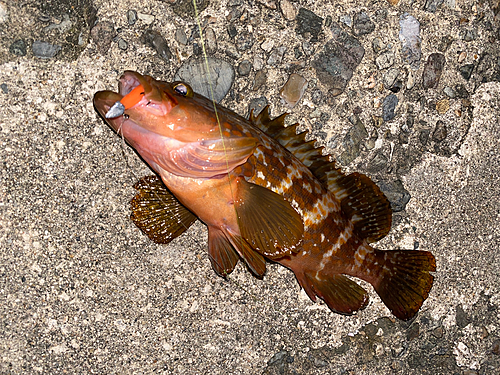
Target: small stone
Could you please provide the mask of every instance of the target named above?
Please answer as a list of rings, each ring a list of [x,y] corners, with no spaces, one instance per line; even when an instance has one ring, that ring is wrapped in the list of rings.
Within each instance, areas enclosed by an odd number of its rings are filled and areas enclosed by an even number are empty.
[[[138,19],[145,23],[147,25],[149,25],[154,22],[155,17],[152,15],[142,13],[138,13],[137,15]]]
[[[432,140],[437,143],[442,142],[447,136],[447,130],[446,126],[443,121],[439,120],[438,122],[437,120],[436,126],[432,135]]]
[[[173,56],[164,37],[158,32],[150,29],[147,29],[141,37],[141,41],[146,45],[148,45],[154,49],[157,53],[159,57],[160,57],[168,63]]]
[[[266,52],[270,52],[272,49],[274,45],[274,43],[273,39],[267,39],[262,43],[261,43],[260,47]]]
[[[438,7],[441,6],[444,0],[427,0],[424,7],[424,10],[428,12],[435,13]]]
[[[432,53],[429,57],[424,68],[422,76],[422,85],[424,89],[435,88],[438,83],[445,65],[445,58],[443,54],[437,53]]]
[[[120,37],[117,41],[118,48],[122,50],[126,50],[128,47],[128,43],[124,40],[121,38]]]
[[[235,46],[231,45],[228,45],[225,51],[225,54],[229,57],[235,60],[238,60],[241,56],[241,54],[237,51]]]
[[[466,88],[463,84],[457,84],[454,89],[457,94],[457,97],[462,98],[467,98],[469,97],[469,93]]]
[[[0,83],[0,88],[4,94],[8,94],[9,90],[8,89],[8,85],[6,83],[2,83],[1,85]]]
[[[179,43],[185,45],[187,45],[188,41],[187,36],[184,30],[185,29],[178,28],[180,29],[176,29],[175,36],[175,40]]]
[[[314,53],[314,48],[312,44],[306,41],[305,40],[302,44],[302,49],[307,56],[312,56]]]
[[[44,59],[54,58],[61,49],[61,46],[57,45],[54,45],[47,42],[38,41],[34,41],[32,45],[32,51],[34,56]]]
[[[231,64],[223,60],[208,56],[208,62],[203,58],[191,58],[185,61],[177,71],[174,77],[174,81],[183,81],[189,83],[195,92],[209,98],[211,97],[212,90],[210,89],[209,76],[212,81],[213,94],[215,102],[220,102],[228,93],[234,81],[235,73]],[[207,71],[207,65],[209,66],[210,74]]]
[[[400,0],[388,0],[389,4],[393,6],[394,6],[398,5],[399,1]]]
[[[0,2],[0,23],[5,23],[8,21],[9,17],[9,15],[7,5],[2,2]]]
[[[234,38],[238,33],[237,29],[236,28],[233,24],[230,24],[227,29],[228,33],[231,38]]]
[[[432,331],[432,335],[437,338],[442,338],[444,335],[444,329],[441,327],[437,327]]]
[[[407,334],[407,340],[410,341],[418,337],[420,332],[418,323],[415,323],[408,329]]]
[[[311,94],[311,99],[314,104],[318,105],[322,103],[323,99],[323,94],[321,90],[317,88],[313,90]]]
[[[267,64],[271,66],[275,66],[280,64],[286,51],[286,47],[282,46],[281,47],[275,48],[272,52],[268,60],[267,59]]]
[[[466,30],[461,30],[460,34],[460,38],[466,42],[470,42],[476,40],[478,36],[478,32],[477,29],[464,29]]]
[[[371,20],[369,16],[364,12],[360,12],[355,14],[353,24],[353,30],[355,34],[359,36],[361,35],[365,35],[369,34],[375,30],[375,25]]]
[[[459,68],[459,71],[461,75],[464,79],[468,81],[470,78],[472,74],[474,68],[474,64],[465,64]]]
[[[401,55],[414,71],[420,67],[421,51],[420,24],[416,18],[406,13],[401,16],[399,38],[402,44]]]
[[[384,86],[387,90],[388,89],[392,88],[397,79],[400,72],[399,70],[395,68],[390,68],[384,75]]]
[[[25,56],[27,52],[27,47],[25,42],[23,39],[19,39],[15,41],[9,46],[9,52],[17,56]]]
[[[216,35],[214,31],[211,27],[207,27],[204,32],[205,36],[205,42],[206,53],[210,55],[213,55],[217,50],[217,40]]]
[[[372,41],[372,47],[373,51],[377,54],[383,49],[385,48],[385,46],[381,40],[380,38],[374,38]]]
[[[293,108],[296,104],[302,97],[307,87],[307,81],[301,76],[295,73],[290,75],[289,79],[280,91],[280,95],[290,108]]]
[[[137,21],[138,18],[137,13],[135,10],[131,9],[127,11],[127,21],[129,25],[134,25]]]
[[[448,97],[452,99],[456,97],[457,95],[457,94],[454,89],[448,86],[446,86],[443,90],[444,94],[448,96]]]
[[[449,101],[448,99],[443,99],[436,102],[436,109],[440,114],[444,114],[445,113],[449,110],[450,106]]]
[[[388,161],[387,157],[380,152],[378,152],[370,161],[367,165],[367,170],[371,173],[377,173],[383,171],[387,169]]]
[[[454,40],[454,38],[448,35],[443,37],[442,37],[439,42],[437,48],[439,51],[443,53],[446,52]]]
[[[260,97],[252,99],[249,104],[247,117],[248,119],[253,109],[253,114],[259,114],[266,105],[268,105],[268,102],[265,96]]]
[[[407,204],[411,198],[410,194],[404,187],[403,183],[399,179],[394,181],[381,181],[377,182],[377,185],[387,198],[391,204],[392,212],[400,212],[405,210]]]
[[[304,8],[300,8],[296,18],[297,25],[296,32],[306,39],[309,39],[314,42],[317,41],[320,32],[322,27],[323,19],[311,11]]]
[[[253,46],[254,42],[254,38],[252,33],[250,33],[246,31],[241,33],[237,36],[235,43],[236,43],[236,48],[240,51],[245,51],[249,49]]]
[[[251,62],[248,60],[243,60],[238,66],[237,70],[239,75],[242,76],[248,76],[250,73],[252,66]]]
[[[385,69],[391,67],[394,63],[394,61],[395,57],[393,52],[392,51],[388,51],[381,54],[376,58],[375,62],[379,70]]]
[[[410,70],[408,73],[408,77],[407,84],[406,86],[408,90],[410,90],[414,87],[415,83],[415,74],[414,72]]]
[[[459,55],[458,58],[458,62],[461,63],[465,60],[467,56],[467,52],[466,51],[462,51]]]
[[[113,23],[106,21],[100,21],[92,28],[91,32],[92,38],[97,47],[97,48],[102,55],[106,55],[116,34]]]
[[[398,103],[398,99],[396,95],[392,94],[384,98],[382,110],[383,115],[382,116],[384,121],[388,121],[392,120],[395,116],[395,109]]]
[[[496,355],[500,355],[500,340],[498,339],[496,339],[493,343],[491,348],[491,352]]]
[[[260,88],[266,84],[267,80],[267,71],[266,69],[262,69],[262,70],[257,71],[254,78],[252,90],[255,91],[259,90]]]
[[[352,17],[348,14],[344,15],[341,15],[339,18],[339,22],[340,22],[348,26],[348,27],[352,27]]]
[[[286,0],[280,0],[280,9],[285,19],[289,21],[294,20],[296,16],[297,12],[295,8],[290,1]]]
[[[430,135],[430,130],[428,129],[422,129],[419,134],[419,140],[423,146],[427,145]]]

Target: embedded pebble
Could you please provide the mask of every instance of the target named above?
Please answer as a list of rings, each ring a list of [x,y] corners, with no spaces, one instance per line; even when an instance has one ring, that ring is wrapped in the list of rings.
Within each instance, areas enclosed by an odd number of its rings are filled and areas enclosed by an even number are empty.
[[[331,89],[333,95],[339,95],[345,88],[352,77],[354,70],[361,61],[364,55],[364,49],[358,40],[354,37],[342,31],[340,25],[336,23],[332,23],[331,31],[332,29],[333,38],[325,44],[323,51],[317,54],[315,59],[311,63],[312,67],[315,68],[318,78],[323,84]]]
[[[138,19],[142,21],[147,25],[150,25],[154,20],[156,18],[152,15],[142,13],[138,13],[137,16]]]
[[[179,28],[180,29],[176,29],[175,36],[175,40],[179,43],[185,45],[187,45],[188,41],[187,36],[184,30]]]
[[[297,12],[295,8],[290,1],[286,0],[280,0],[280,9],[283,15],[286,20],[291,21],[295,19]]]
[[[211,82],[215,101],[220,102],[228,93],[233,83],[235,74],[232,65],[223,60],[209,56],[206,62],[204,58],[196,59],[187,59],[177,71],[174,77],[174,81],[184,81],[191,85],[192,89],[197,93],[209,98],[211,97],[210,82]],[[207,73],[207,63],[210,70]]]
[[[216,35],[214,31],[211,27],[207,27],[204,32],[206,53],[209,54],[214,54],[217,50],[217,40]]]
[[[410,90],[414,87],[415,83],[415,74],[414,72],[410,70],[408,73],[406,88],[409,90]]]
[[[25,56],[27,52],[27,47],[25,42],[23,39],[19,39],[15,41],[9,46],[9,52],[17,56]]]
[[[9,90],[8,89],[8,85],[4,83],[2,83],[1,85],[0,83],[0,88],[4,94],[8,94]]]
[[[318,40],[317,39],[322,27],[323,18],[318,16],[310,10],[304,8],[300,8],[298,13],[296,17],[296,24],[297,22],[296,32],[306,39],[309,39],[314,42]]]
[[[274,46],[274,40],[270,39],[266,39],[260,46],[264,51],[269,52],[271,51]]]
[[[356,36],[365,35],[372,33],[375,29],[375,25],[371,20],[369,16],[364,12],[360,12],[355,14],[353,22],[353,30]]]
[[[228,45],[226,49],[225,50],[225,54],[232,59],[237,60],[241,57],[241,54],[237,51],[236,47],[232,45]]]
[[[472,74],[474,68],[474,64],[465,64],[459,68],[459,71],[461,75],[464,79],[468,81],[470,78]]]
[[[377,55],[383,48],[384,50],[385,46],[381,40],[380,38],[374,38],[372,41],[372,46],[373,50]]]
[[[379,152],[368,162],[367,166],[367,170],[371,173],[375,173],[383,171],[387,169],[388,161],[387,157],[383,154]]]
[[[433,13],[435,13],[438,7],[441,6],[444,0],[427,0],[424,6],[424,10]]]
[[[393,52],[391,51],[386,51],[378,56],[375,60],[375,62],[379,70],[385,69],[391,67],[394,63],[395,56]]]
[[[477,29],[464,29],[466,30],[461,30],[460,34],[460,38],[464,41],[466,42],[470,42],[476,40],[478,36],[478,32]]]
[[[44,59],[47,59],[52,58],[57,55],[57,53],[61,50],[61,46],[48,43],[49,42],[38,41],[34,41],[32,45],[32,51],[34,56]]]
[[[323,94],[321,90],[317,88],[311,92],[311,99],[314,104],[318,105],[322,103],[323,99]]]
[[[7,5],[1,2],[0,3],[0,23],[4,23],[8,21],[9,17]]]
[[[154,30],[147,29],[141,37],[141,41],[145,44],[155,49],[157,53],[161,58],[168,63],[173,56],[167,43],[164,37],[158,32]]]
[[[242,76],[248,76],[250,73],[252,66],[251,62],[248,60],[244,60],[238,65],[237,70],[239,75]]]
[[[405,13],[401,17],[399,22],[400,26],[399,38],[402,45],[401,54],[404,60],[409,64],[412,69],[416,70],[420,67],[421,51],[420,24],[419,21],[409,14]]]
[[[338,159],[339,163],[345,166],[350,163],[360,155],[360,145],[362,141],[368,137],[368,133],[362,121],[358,118],[354,125],[349,129],[344,138],[343,141],[344,152],[340,155]]]
[[[128,47],[128,43],[124,40],[121,38],[120,37],[117,41],[118,48],[122,50],[126,50]]]
[[[449,110],[450,106],[449,101],[448,99],[443,99],[441,100],[436,102],[436,109],[440,114],[444,114],[445,113]]]
[[[445,63],[445,55],[438,53],[432,53],[428,58],[422,74],[422,85],[424,89],[435,88],[437,85],[441,76]]]
[[[127,21],[129,25],[133,25],[137,22],[138,16],[136,11],[131,9],[127,11]]]
[[[384,98],[383,104],[382,106],[383,120],[387,122],[388,121],[392,120],[395,116],[395,110],[398,103],[398,99],[396,95],[392,94],[390,94]]]
[[[457,94],[454,89],[448,86],[446,86],[443,90],[443,91],[448,97],[452,99],[456,97],[457,95]]]
[[[253,63],[253,67],[255,71],[258,71],[264,68],[265,63],[262,57],[258,55],[255,55],[254,58]]]
[[[252,90],[256,91],[266,84],[267,80],[267,69],[264,69],[257,71],[254,78]]]
[[[237,36],[235,41],[237,50],[240,51],[245,51],[249,49],[253,46],[254,42],[254,38],[253,34],[248,32],[249,31],[244,31]]]
[[[459,55],[458,58],[458,62],[461,63],[465,60],[467,56],[467,52],[466,51],[462,51]]]
[[[268,60],[267,59],[267,64],[271,66],[275,66],[281,63],[281,62],[286,51],[286,47],[282,46],[281,47],[275,48],[272,52]]]
[[[293,108],[296,104],[302,97],[306,89],[308,84],[306,79],[299,75],[295,73],[290,75],[288,80],[282,88],[279,93],[282,98],[290,108]]]
[[[384,87],[388,89],[390,89],[393,87],[400,72],[397,68],[390,68],[384,75]]]
[[[92,28],[91,33],[92,38],[97,47],[97,48],[102,55],[105,55],[108,51],[116,34],[113,23],[106,21],[100,21]]]
[[[433,132],[432,136],[432,140],[437,143],[441,142],[446,138],[448,133],[447,130],[445,123],[440,120],[436,122],[436,126]]]
[[[264,107],[268,105],[267,97],[263,96],[261,97],[252,99],[249,104],[248,107],[248,111],[247,118],[249,118],[251,112],[253,111],[254,115],[256,115],[260,113]]]
[[[348,14],[346,15],[342,15],[339,17],[339,21],[342,23],[343,23],[349,27],[352,27],[352,17]]]
[[[378,181],[377,185],[387,198],[391,204],[392,212],[400,212],[405,210],[407,203],[410,201],[411,197],[410,193],[405,189],[403,184],[400,179],[393,181]]]

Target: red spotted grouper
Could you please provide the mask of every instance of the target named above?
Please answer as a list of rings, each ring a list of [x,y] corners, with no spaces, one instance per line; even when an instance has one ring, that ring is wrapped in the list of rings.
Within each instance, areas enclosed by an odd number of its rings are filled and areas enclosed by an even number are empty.
[[[135,186],[138,192],[132,201],[132,221],[155,242],[166,243],[182,233],[198,218],[208,226],[208,253],[213,269],[221,276],[229,275],[241,258],[256,276],[262,277],[266,269],[266,258],[292,270],[301,286],[314,302],[318,296],[335,312],[349,314],[365,307],[368,302],[368,293],[347,275],[362,279],[370,283],[386,305],[396,317],[405,320],[412,318],[427,297],[433,282],[431,272],[436,270],[434,257],[430,252],[413,250],[384,251],[376,249],[371,245],[385,236],[391,228],[392,213],[389,202],[377,186],[367,176],[357,173],[345,175],[313,143],[305,141],[305,133],[296,134],[297,125],[284,127],[284,115],[271,120],[267,108],[256,116],[252,114],[248,120],[194,92],[188,84],[181,82],[167,83],[127,70],[120,79],[119,92],[103,91],[95,93],[94,105],[106,122],[130,144],[158,175],[143,178]]]

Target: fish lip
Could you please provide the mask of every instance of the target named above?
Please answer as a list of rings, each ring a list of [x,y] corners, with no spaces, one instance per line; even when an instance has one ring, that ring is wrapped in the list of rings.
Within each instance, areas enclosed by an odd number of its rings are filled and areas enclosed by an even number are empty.
[[[124,96],[131,92],[134,88],[141,84],[145,81],[145,77],[136,72],[130,71],[125,71],[120,78],[119,83],[119,87],[118,91],[120,95]],[[149,84],[146,86],[150,86]]]

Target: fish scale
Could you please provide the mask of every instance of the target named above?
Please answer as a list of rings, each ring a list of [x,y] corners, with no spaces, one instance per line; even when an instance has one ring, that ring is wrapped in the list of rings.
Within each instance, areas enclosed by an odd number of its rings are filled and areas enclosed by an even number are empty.
[[[106,122],[127,140],[158,175],[142,178],[135,186],[138,192],[131,203],[133,222],[156,243],[167,243],[185,231],[197,217],[208,226],[208,252],[212,266],[216,273],[224,277],[233,271],[240,258],[257,277],[262,277],[266,269],[266,258],[291,269],[302,287],[314,302],[319,296],[332,311],[351,315],[368,304],[368,293],[347,275],[368,281],[386,305],[397,318],[408,320],[417,313],[432,287],[435,259],[430,252],[413,250],[380,250],[371,246],[390,232],[392,213],[388,199],[368,177],[358,173],[345,175],[322,153],[323,147],[316,148],[313,141],[306,141],[306,132],[296,134],[298,125],[284,126],[285,114],[271,120],[267,106],[258,116],[252,112],[248,120],[194,92],[185,82],[167,83],[128,70],[120,79],[120,92],[103,91],[95,94],[94,105]]]

